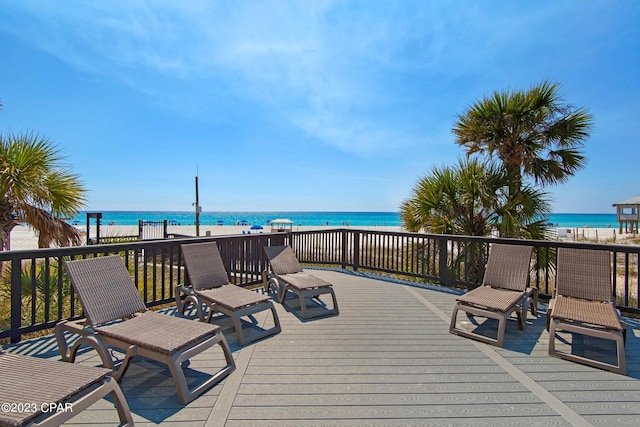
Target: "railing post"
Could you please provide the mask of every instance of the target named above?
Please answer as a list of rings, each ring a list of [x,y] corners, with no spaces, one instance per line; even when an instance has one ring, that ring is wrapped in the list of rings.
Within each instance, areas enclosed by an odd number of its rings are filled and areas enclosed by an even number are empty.
[[[342,231],[342,236],[341,257],[341,267],[342,269],[346,269],[347,261],[347,254],[349,253],[348,242],[348,231],[344,229]]]
[[[360,239],[360,232],[358,231],[353,231],[353,267],[354,271],[357,271],[360,264],[360,243],[359,245]]]
[[[447,239],[443,238],[439,238],[439,273],[438,271],[439,278],[439,284],[445,287],[448,283],[448,274],[447,259],[448,255],[447,246]]]
[[[21,326],[22,303],[21,268],[21,259],[17,257],[11,260],[11,313],[10,326],[11,330],[10,339],[11,344],[20,342],[21,336],[19,329]]]

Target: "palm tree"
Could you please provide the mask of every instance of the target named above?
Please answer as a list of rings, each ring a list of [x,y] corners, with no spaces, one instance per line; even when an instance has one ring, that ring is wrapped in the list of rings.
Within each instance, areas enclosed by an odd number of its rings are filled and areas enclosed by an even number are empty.
[[[434,167],[429,175],[420,179],[414,188],[412,196],[403,202],[400,209],[404,227],[409,231],[417,232],[422,230],[428,232],[475,236],[485,236],[497,231],[501,237],[515,237],[540,239],[545,237],[544,218],[549,211],[549,206],[545,193],[527,186],[515,195],[510,195],[509,186],[513,181],[513,177],[506,169],[495,163],[482,163],[475,159],[460,160],[454,167]],[[459,247],[451,248],[453,265],[448,266],[456,271],[463,270],[467,279],[473,282],[479,281],[485,263],[483,245],[476,241],[471,241]],[[443,276],[448,273],[440,272]]]
[[[35,134],[30,133],[22,135],[0,135],[0,250],[10,249],[10,234],[14,227],[22,222],[26,223],[39,233],[38,247],[48,247],[54,244],[61,246],[76,245],[82,243],[79,231],[64,220],[75,215],[85,204],[85,190],[78,177],[59,163],[63,158],[52,142]]]
[[[454,167],[434,167],[429,175],[420,179],[414,188],[411,197],[402,203],[400,209],[404,227],[409,231],[417,232],[422,230],[437,233],[477,236],[485,236],[496,230],[501,237],[540,238],[544,237],[544,219],[550,210],[546,194],[529,186],[525,186],[518,194],[510,194],[509,187],[514,180],[509,171],[494,163],[483,163],[475,159],[460,160]]]
[[[512,91],[496,92],[490,97],[476,103],[460,116],[454,126],[453,131],[456,136],[456,143],[465,147],[468,156],[476,153],[483,154],[490,158],[497,158],[515,179],[510,186],[510,193],[514,194],[522,189],[524,177],[530,177],[540,186],[563,183],[579,169],[585,166],[586,160],[581,151],[583,140],[587,138],[592,125],[592,116],[584,109],[575,109],[569,105],[563,103],[558,92],[559,85],[545,81],[527,91]]]

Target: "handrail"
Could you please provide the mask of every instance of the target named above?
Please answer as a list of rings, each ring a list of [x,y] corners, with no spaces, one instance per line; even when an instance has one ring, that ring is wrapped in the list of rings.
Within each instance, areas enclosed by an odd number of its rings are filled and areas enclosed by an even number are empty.
[[[261,283],[262,273],[268,266],[262,250],[264,246],[290,244],[301,263],[346,269],[363,270],[449,286],[471,288],[480,283],[490,242],[534,246],[531,280],[531,286],[538,288],[542,296],[551,296],[555,281],[555,254],[558,246],[610,251],[614,273],[613,284],[618,306],[622,312],[640,314],[637,297],[639,290],[640,245],[629,245],[550,241],[541,241],[382,231],[343,228],[292,232],[180,238],[162,240],[81,246],[74,247],[0,252],[0,338],[16,342],[25,334],[53,327],[60,320],[82,318],[81,307],[61,266],[65,260],[117,254],[123,258],[146,304],[150,307],[174,302],[174,288],[186,279],[179,245],[216,240],[232,283],[241,286],[249,286]]]

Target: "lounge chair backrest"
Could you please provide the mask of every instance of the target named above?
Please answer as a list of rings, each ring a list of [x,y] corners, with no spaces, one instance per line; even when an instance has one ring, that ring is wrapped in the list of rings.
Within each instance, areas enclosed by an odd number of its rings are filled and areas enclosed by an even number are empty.
[[[129,317],[138,312],[145,311],[146,307],[140,296],[122,259],[117,255],[100,257],[64,262],[64,266],[69,276],[73,287],[78,295],[88,321],[92,325],[98,325],[115,320]]]
[[[226,270],[216,242],[185,244],[181,245],[181,249],[190,283],[196,290],[209,289],[229,284],[229,278]]]
[[[492,244],[490,250],[483,281],[484,285],[518,291],[525,291],[528,283],[532,250],[531,246],[501,244]]]
[[[270,246],[264,248],[265,253],[270,262],[271,268],[275,274],[280,275],[291,274],[301,272],[303,271],[292,249],[288,246]]]
[[[586,249],[558,248],[557,265],[556,293],[563,296],[598,301],[613,302],[613,295],[611,280],[611,266],[610,253],[606,251],[599,251]]]

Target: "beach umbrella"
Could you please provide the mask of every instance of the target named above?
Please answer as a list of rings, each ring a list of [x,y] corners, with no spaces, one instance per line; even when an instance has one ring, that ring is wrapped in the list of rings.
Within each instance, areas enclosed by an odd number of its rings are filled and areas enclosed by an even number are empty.
[[[253,225],[249,228],[252,230],[261,230],[264,228],[260,225]]]

